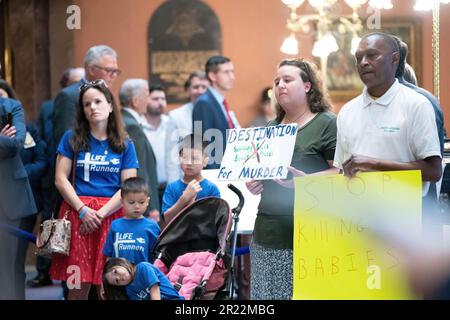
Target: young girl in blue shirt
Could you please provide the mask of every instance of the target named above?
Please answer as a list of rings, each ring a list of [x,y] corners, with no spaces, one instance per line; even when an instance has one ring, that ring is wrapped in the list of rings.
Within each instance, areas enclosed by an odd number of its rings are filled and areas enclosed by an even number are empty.
[[[111,258],[105,265],[103,272],[103,298],[106,300],[185,300],[175,289],[164,274],[156,267],[150,263],[146,262],[141,262],[135,265],[123,258]]]

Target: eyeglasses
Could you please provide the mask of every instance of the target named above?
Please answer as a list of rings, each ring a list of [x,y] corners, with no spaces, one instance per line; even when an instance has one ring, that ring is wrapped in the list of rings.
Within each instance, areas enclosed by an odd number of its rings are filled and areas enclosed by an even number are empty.
[[[108,68],[103,67],[96,65],[94,65],[92,66],[103,71],[109,75],[110,76],[114,76],[112,75],[118,76],[120,75],[122,71],[120,69]]]
[[[108,87],[106,83],[103,79],[97,79],[99,80],[90,81],[92,82],[87,82],[80,86],[79,91],[80,89],[80,92],[96,86],[102,86],[106,88],[108,88]]]

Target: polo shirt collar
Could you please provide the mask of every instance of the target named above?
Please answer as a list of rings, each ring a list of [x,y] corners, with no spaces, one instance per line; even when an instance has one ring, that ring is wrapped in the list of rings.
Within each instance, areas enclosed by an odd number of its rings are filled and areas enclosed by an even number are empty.
[[[384,95],[376,99],[373,99],[368,92],[367,87],[364,88],[363,93],[363,103],[364,107],[367,107],[372,104],[376,104],[380,105],[385,106],[387,107],[392,101],[397,94],[399,89],[400,83],[399,85],[398,79],[396,79],[392,86],[389,89]]]

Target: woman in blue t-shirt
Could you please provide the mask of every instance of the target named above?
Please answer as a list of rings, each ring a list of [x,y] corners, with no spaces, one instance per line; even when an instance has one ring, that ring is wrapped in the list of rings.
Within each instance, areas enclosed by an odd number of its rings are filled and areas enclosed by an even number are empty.
[[[103,272],[103,290],[102,294],[104,299],[109,300],[185,300],[175,289],[164,274],[155,266],[148,262],[141,262],[135,265],[123,258],[111,258],[105,265]]]
[[[73,129],[66,132],[58,145],[55,178],[55,184],[64,201],[60,209],[60,218],[67,212],[67,218],[71,223],[71,242],[69,256],[54,255],[51,270],[52,279],[67,281],[68,277],[75,274],[81,278],[81,288],[69,290],[68,299],[87,299],[90,287],[93,283],[99,290],[102,279],[102,272],[105,261],[102,251],[111,222],[122,216],[120,197],[120,188],[121,182],[137,174],[138,163],[133,143],[128,139],[123,126],[120,111],[114,100],[113,96],[102,79],[84,84],[80,88],[80,95],[76,121]],[[73,185],[71,181],[73,176],[72,170],[75,166],[75,180]]]

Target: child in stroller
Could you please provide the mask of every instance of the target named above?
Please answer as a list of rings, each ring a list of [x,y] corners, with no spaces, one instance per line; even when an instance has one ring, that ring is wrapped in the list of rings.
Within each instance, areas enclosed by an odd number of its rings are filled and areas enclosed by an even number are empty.
[[[228,187],[238,195],[240,200],[238,206],[231,211],[227,202],[221,198],[211,197],[198,200],[186,208],[173,218],[161,233],[158,239],[155,250],[158,258],[154,263],[168,278],[181,295],[188,299],[212,299],[217,298],[219,293],[227,295],[231,298],[233,291],[233,266],[237,232],[233,233],[230,251],[227,250],[227,241],[230,234],[232,222],[234,219],[234,230],[237,230],[238,218],[244,202],[241,192],[233,186]]]

